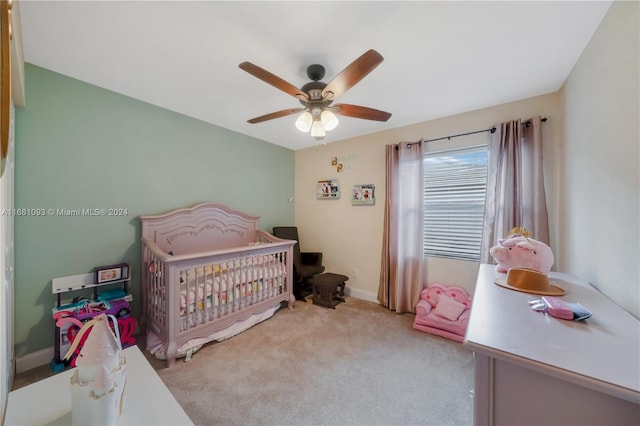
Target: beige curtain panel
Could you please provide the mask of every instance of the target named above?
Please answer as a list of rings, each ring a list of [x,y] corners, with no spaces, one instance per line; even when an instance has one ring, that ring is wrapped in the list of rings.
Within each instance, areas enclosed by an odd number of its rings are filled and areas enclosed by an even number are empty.
[[[516,120],[495,125],[496,131],[490,135],[487,177],[487,185],[481,254],[480,263],[493,263],[489,249],[510,230],[517,226],[527,228],[535,239],[549,244],[549,232],[543,173],[542,158],[541,118],[537,116],[526,121]]]
[[[424,190],[423,179],[423,147],[421,142],[415,143],[403,143],[386,146],[386,201],[385,206],[381,271],[378,295],[378,301],[384,306],[399,313],[414,312],[423,286],[423,194]]]

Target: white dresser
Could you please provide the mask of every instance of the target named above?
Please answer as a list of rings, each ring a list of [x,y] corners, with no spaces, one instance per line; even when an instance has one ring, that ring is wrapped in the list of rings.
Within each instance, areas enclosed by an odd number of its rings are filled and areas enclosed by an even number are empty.
[[[127,360],[127,379],[123,414],[117,419],[117,425],[167,425],[180,426],[193,424],[187,415],[136,345],[124,349],[123,353]],[[20,425],[71,425],[71,402],[70,379],[75,369],[68,370],[16,390],[9,393],[5,421],[5,426]]]
[[[470,318],[464,345],[475,353],[474,425],[640,425],[640,321],[621,308],[584,281],[573,275],[551,272],[550,278],[561,280],[558,285],[568,293],[561,298],[568,302],[578,302],[593,313],[592,317],[582,322],[561,320],[532,310],[527,302],[539,296],[507,289],[494,284],[494,278],[505,276],[496,272],[494,265],[482,264],[479,269]]]

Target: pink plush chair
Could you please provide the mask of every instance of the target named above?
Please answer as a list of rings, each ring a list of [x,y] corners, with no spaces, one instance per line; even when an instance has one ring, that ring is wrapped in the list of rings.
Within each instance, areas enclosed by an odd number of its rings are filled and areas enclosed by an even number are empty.
[[[465,289],[461,287],[453,285],[446,285],[438,283],[433,283],[426,288],[422,290],[419,302],[416,306],[416,314],[413,326],[414,329],[448,338],[459,342],[463,341],[469,319],[471,303],[471,298]]]

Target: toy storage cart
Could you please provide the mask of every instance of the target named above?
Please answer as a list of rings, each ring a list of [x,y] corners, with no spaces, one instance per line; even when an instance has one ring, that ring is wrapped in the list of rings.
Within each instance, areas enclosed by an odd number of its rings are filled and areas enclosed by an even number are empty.
[[[130,312],[130,303],[133,299],[128,290],[130,277],[128,267],[122,279],[103,283],[96,283],[96,273],[90,273],[52,279],[52,293],[56,295],[56,305],[52,310],[53,317],[56,322],[55,328],[54,357],[51,362],[51,368],[56,373],[63,370],[68,366],[68,361],[62,361],[71,344],[68,332],[73,323],[68,321],[57,321],[67,315],[83,323],[100,314],[109,314],[115,316],[121,329],[121,339],[123,348],[135,344],[135,340],[132,336],[135,326],[135,321]],[[72,291],[77,295],[71,295]]]

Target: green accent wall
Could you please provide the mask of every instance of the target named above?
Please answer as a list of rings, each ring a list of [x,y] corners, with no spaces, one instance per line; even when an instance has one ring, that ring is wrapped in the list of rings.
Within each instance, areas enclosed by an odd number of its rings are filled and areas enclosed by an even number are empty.
[[[157,214],[207,201],[222,203],[234,209],[260,216],[259,228],[269,231],[273,225],[294,224],[294,205],[288,200],[294,195],[294,152],[290,150],[145,103],[26,63],[25,67],[26,107],[16,109],[16,152],[15,209],[28,209],[15,217],[15,355],[19,357],[54,345],[54,323],[50,315],[56,299],[51,292],[51,279],[58,277],[88,273],[96,266],[126,262],[131,265],[134,315],[138,318],[140,310],[140,228],[138,215]],[[126,209],[125,216],[82,215],[82,209]],[[80,215],[63,215],[67,210],[71,213],[79,209]]]

